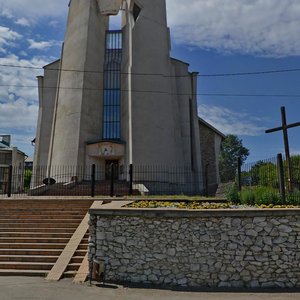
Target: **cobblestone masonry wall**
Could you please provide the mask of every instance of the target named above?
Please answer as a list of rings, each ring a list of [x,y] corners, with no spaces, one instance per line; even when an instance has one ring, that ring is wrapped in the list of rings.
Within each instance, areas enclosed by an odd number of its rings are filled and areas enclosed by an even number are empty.
[[[90,225],[91,238],[96,244],[96,249],[90,248],[90,255],[94,254],[106,260],[106,279],[112,281],[159,284],[177,286],[206,287],[300,287],[300,216],[236,217],[168,218],[151,218],[139,216],[101,216],[91,215]]]

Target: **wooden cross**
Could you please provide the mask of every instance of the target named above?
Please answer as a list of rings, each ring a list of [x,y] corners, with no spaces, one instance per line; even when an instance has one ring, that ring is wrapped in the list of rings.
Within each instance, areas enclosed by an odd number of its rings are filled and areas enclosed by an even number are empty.
[[[292,191],[293,188],[292,183],[292,175],[291,164],[290,153],[288,135],[288,129],[300,126],[300,122],[295,123],[291,124],[288,125],[286,119],[286,114],[285,107],[281,107],[281,112],[282,126],[280,127],[275,128],[264,131],[267,133],[270,133],[279,131],[283,131],[283,135],[284,141],[286,160],[287,164],[288,180],[288,191]]]

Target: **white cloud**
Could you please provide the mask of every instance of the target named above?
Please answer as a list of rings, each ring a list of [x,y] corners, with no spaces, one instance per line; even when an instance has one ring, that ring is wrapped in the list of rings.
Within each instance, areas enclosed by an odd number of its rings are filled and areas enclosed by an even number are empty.
[[[29,47],[29,49],[46,50],[52,47],[57,46],[61,44],[61,42],[53,40],[47,41],[39,41],[39,42],[32,39],[28,39]]]
[[[0,52],[6,53],[6,48],[5,50],[4,46],[12,46],[14,42],[15,41],[21,38],[22,36],[16,32],[6,27],[0,26]]]
[[[178,0],[167,0],[168,8],[168,17],[173,37],[177,43],[185,44],[205,49],[214,49],[223,53],[236,53],[277,57],[300,55],[300,41],[299,37],[300,17],[300,0],[257,0],[253,1],[245,0],[232,0],[228,1],[220,0],[190,0],[186,1]]]
[[[37,84],[36,76],[42,74],[42,69],[29,69],[32,67],[41,67],[50,62],[44,58],[34,57],[29,60],[21,59],[15,55],[9,55],[0,59],[0,65],[10,65],[15,66],[30,67],[27,68],[0,67],[0,102],[4,103],[10,101],[16,100],[20,98],[25,99],[29,102],[37,102],[38,93],[36,88]],[[23,88],[19,86],[31,86],[28,88]],[[2,125],[1,123],[0,129]]]
[[[38,109],[38,93],[36,75],[42,75],[43,71],[42,69],[29,69],[32,67],[41,67],[48,63],[48,59],[41,57],[34,57],[28,60],[22,59],[15,55],[9,55],[0,59],[0,65],[7,65],[29,67],[29,68],[0,67],[0,124],[1,132],[3,133],[12,135],[13,143],[17,145],[20,149],[28,154],[32,154],[33,149],[30,142],[35,136],[36,124]],[[27,87],[19,87],[21,86],[29,86]]]
[[[1,16],[6,17],[8,19],[12,19],[13,17],[12,13],[9,9],[5,8],[2,10]]]
[[[256,117],[252,117],[249,113],[244,113],[236,112],[227,108],[219,106],[207,105],[201,104],[203,105],[198,106],[198,110],[199,116],[215,127],[220,131],[225,134],[230,134],[246,136],[258,136],[264,133],[265,127],[258,125],[259,120],[260,122],[264,121],[259,119]]]
[[[53,20],[49,22],[48,25],[54,28],[58,28],[60,26],[60,22],[57,20]]]
[[[35,128],[36,124],[37,115],[38,109],[38,104],[28,104],[26,100],[20,98],[15,101],[11,101],[4,103],[0,103],[0,112],[1,110],[0,118],[1,130],[9,131],[14,130],[31,130]]]
[[[49,1],[39,0],[0,0],[0,11],[6,10],[11,12],[18,17],[27,17],[35,19],[42,18],[46,16],[51,16],[60,17],[65,16],[66,12],[67,12],[69,0],[53,0]]]
[[[26,27],[30,26],[30,24],[29,20],[23,17],[24,18],[20,18],[15,21],[15,24],[20,25]]]

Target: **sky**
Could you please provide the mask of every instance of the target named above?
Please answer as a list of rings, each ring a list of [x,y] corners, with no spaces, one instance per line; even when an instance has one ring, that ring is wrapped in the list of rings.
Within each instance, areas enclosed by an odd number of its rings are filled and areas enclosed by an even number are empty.
[[[199,72],[198,87],[198,109],[199,115],[225,134],[234,134],[241,138],[245,147],[250,150],[249,162],[274,157],[277,153],[284,152],[282,132],[265,134],[266,129],[281,126],[280,107],[285,105],[288,123],[300,122],[300,0],[294,0],[172,0],[167,0],[168,23],[171,30],[172,47],[171,56],[190,63],[190,71]],[[12,134],[12,144],[18,147],[28,155],[32,157],[34,149],[30,141],[35,137],[38,109],[38,96],[36,76],[43,74],[42,68],[31,69],[31,67],[41,67],[59,58],[65,29],[69,0],[0,0],[0,134]],[[289,130],[290,147],[293,154],[300,154],[300,126]],[[289,70],[291,71],[258,74],[226,76],[206,76],[211,75],[277,71]],[[26,68],[7,67],[8,65],[30,67]],[[19,85],[31,86],[25,88]]]

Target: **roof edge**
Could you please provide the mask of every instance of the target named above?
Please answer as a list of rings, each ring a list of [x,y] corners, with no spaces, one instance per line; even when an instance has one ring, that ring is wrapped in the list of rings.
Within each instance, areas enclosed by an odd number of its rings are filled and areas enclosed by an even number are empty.
[[[224,140],[226,137],[227,136],[213,126],[206,121],[200,117],[198,115],[198,121],[212,130],[217,134],[223,138]]]

